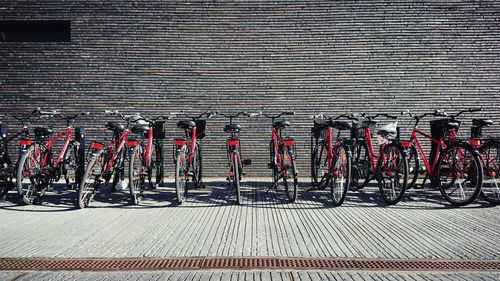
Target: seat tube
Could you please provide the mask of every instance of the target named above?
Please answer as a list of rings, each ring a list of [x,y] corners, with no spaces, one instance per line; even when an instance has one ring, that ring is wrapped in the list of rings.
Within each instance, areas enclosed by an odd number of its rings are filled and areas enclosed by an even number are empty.
[[[369,127],[366,127],[365,130],[365,137],[367,141],[369,156],[370,161],[373,169],[375,171],[377,167],[375,167],[375,161],[374,150],[372,141],[371,132]]]
[[[189,167],[192,167],[194,158],[194,154],[196,146],[196,137],[197,129],[195,125],[192,130],[191,143],[190,152],[189,163]]]
[[[151,158],[152,150],[153,133],[153,129],[151,125],[148,131],[148,136],[146,148],[144,154],[145,152],[146,157],[145,158],[145,165],[148,169],[149,167]]]
[[[326,139],[325,139],[327,147],[327,154],[328,168],[328,172],[329,174],[333,172],[332,165],[333,167],[333,156],[332,137],[332,128],[330,127],[328,127],[326,133]]]
[[[273,145],[275,151],[275,155],[279,170],[281,171],[282,169],[282,160],[279,148],[278,139],[277,129],[273,127],[272,129],[272,133]],[[274,122],[273,123],[274,125]]]

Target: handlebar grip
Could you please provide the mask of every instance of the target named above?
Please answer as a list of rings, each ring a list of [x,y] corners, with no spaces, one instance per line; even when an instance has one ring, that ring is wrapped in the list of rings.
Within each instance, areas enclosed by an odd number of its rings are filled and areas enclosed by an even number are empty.
[[[284,115],[295,115],[295,112],[291,111],[286,111],[288,112],[284,112]]]
[[[251,113],[250,112],[249,117],[256,117],[260,115],[260,113]]]
[[[482,111],[482,108],[470,108],[469,111],[469,112],[473,113],[471,112],[477,112]]]

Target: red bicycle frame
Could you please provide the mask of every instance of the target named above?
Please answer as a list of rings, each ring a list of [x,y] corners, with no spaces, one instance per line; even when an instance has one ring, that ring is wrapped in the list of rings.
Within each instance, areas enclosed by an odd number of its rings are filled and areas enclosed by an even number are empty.
[[[372,167],[373,171],[378,171],[379,166],[378,168],[379,163],[375,161],[375,155],[371,134],[371,130],[369,126],[368,125],[365,129],[364,127],[366,141],[368,146],[368,150],[370,162]],[[384,149],[385,145],[383,142],[380,146],[380,150],[379,151],[380,155],[377,155],[378,157],[379,158],[384,156],[383,151],[383,147]]]
[[[329,176],[334,176],[333,165],[333,151],[337,149],[338,147],[342,145],[342,142],[338,139],[336,139],[334,146],[333,143],[333,131],[332,127],[328,127],[326,130],[326,134],[325,139],[327,147],[327,158],[328,172]],[[345,166],[345,163],[341,164]]]
[[[113,155],[110,157],[108,159],[104,164],[103,167],[103,171],[107,171],[110,170],[117,159],[119,155],[119,154],[126,143],[129,132],[127,128],[122,134],[119,139],[110,143],[107,148],[108,151],[113,151]]]
[[[188,170],[191,168],[194,161],[194,155],[196,146],[195,146],[197,138],[197,128],[195,125],[192,129],[192,130],[189,143],[184,139],[175,139],[174,142],[177,148],[178,149],[185,145],[188,145],[189,156],[188,163]],[[148,133],[148,141],[149,151],[148,149],[149,152],[152,144],[152,136],[153,132],[151,127]],[[151,135],[151,139],[149,139],[149,135]]]
[[[227,144],[229,153],[229,167],[233,167],[233,152],[239,150],[239,139],[231,137],[227,140]],[[237,155],[238,167],[242,167],[241,156],[239,153]],[[229,169],[230,173],[229,174],[230,178],[234,176],[234,170]]]
[[[281,154],[279,152],[279,146],[280,144],[286,147],[294,146],[295,145],[295,141],[290,139],[291,140],[283,140],[283,138],[277,133],[277,129],[274,127],[272,127],[272,137],[275,154],[279,170],[280,171],[284,170],[283,169]]]
[[[442,149],[446,148],[446,145],[444,141],[444,137],[442,138],[436,139],[418,129],[419,128],[415,126],[412,131],[411,137],[410,137],[412,141],[414,141],[421,156],[427,171],[430,173],[434,173],[434,169],[436,166]],[[422,135],[429,140],[437,145],[441,149],[437,149],[435,156],[434,154],[434,159],[430,159],[433,161],[431,166],[428,160],[423,149],[421,144],[417,137],[417,133]],[[454,138],[458,135],[452,130],[449,135]]]
[[[58,157],[54,166],[57,168],[61,163],[67,148],[69,144],[72,139],[72,130],[69,126],[66,130],[57,136],[49,140],[45,143],[45,147],[50,151],[52,147],[53,144],[59,140],[64,137],[66,137],[65,141]],[[47,161],[48,153],[46,153],[43,160],[42,161],[42,168],[45,167]]]

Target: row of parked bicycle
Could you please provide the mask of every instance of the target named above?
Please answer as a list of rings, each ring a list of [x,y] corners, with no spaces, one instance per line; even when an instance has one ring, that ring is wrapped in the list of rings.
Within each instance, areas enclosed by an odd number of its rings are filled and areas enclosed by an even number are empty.
[[[45,192],[51,190],[53,183],[63,178],[70,187],[78,189],[76,204],[79,208],[87,207],[101,186],[111,183],[112,191],[128,172],[128,187],[132,202],[137,205],[143,197],[143,192],[147,187],[156,188],[164,179],[164,156],[165,120],[176,117],[189,118],[176,123],[185,132],[183,137],[174,139],[175,180],[176,200],[180,205],[185,199],[189,189],[203,186],[202,146],[207,119],[217,115],[229,118],[229,123],[223,128],[227,134],[228,180],[235,193],[237,203],[241,204],[240,187],[244,166],[252,164],[250,160],[242,158],[239,135],[241,126],[232,121],[237,118],[264,116],[272,120],[269,167],[272,171],[273,184],[268,189],[283,189],[289,201],[294,202],[297,196],[298,174],[296,164],[296,145],[294,139],[283,132],[291,124],[280,117],[294,112],[283,112],[277,115],[240,112],[232,115],[209,111],[193,116],[182,113],[176,113],[148,118],[138,115],[124,115],[116,111],[104,111],[105,115],[113,115],[122,119],[127,125],[110,122],[105,123],[112,135],[107,143],[91,141],[86,152],[84,144],[84,130],[80,128],[73,129],[71,125],[76,118],[87,113],[65,116],[57,112],[43,112],[38,109],[25,116],[11,116],[22,123],[22,130],[10,137],[6,128],[1,128],[0,157],[0,191],[3,198],[15,187],[22,201],[27,204],[39,203]],[[395,205],[402,199],[406,190],[416,186],[419,175],[425,175],[420,187],[429,179],[432,186],[439,188],[443,197],[453,205],[462,206],[473,202],[479,194],[490,203],[496,204],[500,203],[500,190],[498,183],[500,164],[500,142],[492,138],[482,138],[482,128],[492,125],[491,119],[472,119],[471,139],[459,140],[457,132],[461,124],[457,119],[462,113],[480,111],[480,109],[467,109],[451,116],[440,110],[416,116],[407,111],[399,116],[384,114],[371,115],[357,114],[334,116],[316,115],[311,130],[311,168],[312,188],[322,189],[329,188],[333,204],[339,206],[345,200],[348,188],[361,189],[372,180],[377,180],[380,193],[385,202]],[[52,138],[52,129],[35,127],[33,139],[25,123],[32,117],[54,117],[64,119],[68,128]],[[416,120],[409,140],[400,139],[398,120],[403,114]],[[13,164],[9,157],[8,143],[19,136],[20,154],[17,164]],[[431,121],[431,135],[424,133],[418,127],[419,122],[428,115],[440,118]],[[395,120],[383,126],[377,131],[378,145],[372,138],[372,132],[380,116]],[[418,134],[431,141],[431,150],[428,159],[421,145]],[[61,139],[63,143],[59,153],[54,158],[53,144]],[[350,136],[343,136],[342,131],[348,131]]]

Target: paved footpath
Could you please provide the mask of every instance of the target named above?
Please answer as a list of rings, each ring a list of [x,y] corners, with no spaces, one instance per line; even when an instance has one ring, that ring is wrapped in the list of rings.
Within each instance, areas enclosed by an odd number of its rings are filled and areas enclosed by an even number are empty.
[[[43,204],[38,206],[19,206],[13,193],[0,206],[0,258],[149,258],[190,257],[321,257],[387,259],[419,259],[500,260],[500,207],[494,207],[480,200],[466,207],[454,208],[440,198],[439,192],[430,190],[410,191],[404,201],[395,206],[384,206],[375,187],[369,187],[362,191],[350,192],[342,207],[331,207],[328,191],[306,191],[307,183],[301,184],[298,202],[287,204],[283,193],[272,191],[266,194],[267,179],[247,179],[243,185],[243,206],[235,205],[232,193],[221,179],[209,180],[206,188],[193,191],[186,202],[179,207],[174,204],[175,195],[171,183],[158,190],[146,192],[146,198],[140,206],[131,206],[126,193],[109,193],[105,188],[89,209],[77,210],[73,208],[75,193],[57,188],[56,192],[48,193]],[[223,280],[364,280],[378,278],[384,280],[408,279],[413,280],[500,280],[499,272],[413,272],[296,271],[263,270],[251,271],[193,271],[102,272],[76,272],[72,271],[50,272],[16,272],[0,271],[0,280],[16,278],[20,280],[71,280],[75,279],[90,280]]]

